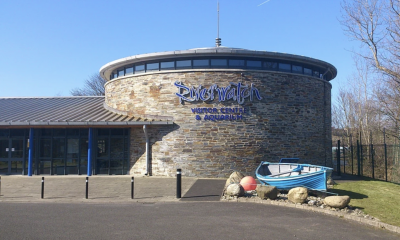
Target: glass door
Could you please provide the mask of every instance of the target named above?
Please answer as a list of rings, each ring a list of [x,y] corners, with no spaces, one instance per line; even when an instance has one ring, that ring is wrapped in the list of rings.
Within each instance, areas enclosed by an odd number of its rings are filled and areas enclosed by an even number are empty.
[[[9,138],[5,139],[0,139],[0,174],[22,174],[23,170],[24,148],[24,142],[23,138],[19,139],[14,139]]]

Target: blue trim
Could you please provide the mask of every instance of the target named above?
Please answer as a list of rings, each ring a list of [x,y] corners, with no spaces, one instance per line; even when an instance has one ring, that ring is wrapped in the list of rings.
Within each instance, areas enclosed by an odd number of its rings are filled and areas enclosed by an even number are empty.
[[[28,176],[32,176],[32,171],[33,155],[33,150],[34,146],[33,142],[34,130],[33,128],[30,128],[29,139],[29,144],[28,161]]]
[[[89,134],[88,139],[89,137],[88,146],[88,154],[87,171],[87,176],[91,176],[92,174],[92,163],[93,147],[92,141],[93,139],[93,129],[91,128],[89,128]]]

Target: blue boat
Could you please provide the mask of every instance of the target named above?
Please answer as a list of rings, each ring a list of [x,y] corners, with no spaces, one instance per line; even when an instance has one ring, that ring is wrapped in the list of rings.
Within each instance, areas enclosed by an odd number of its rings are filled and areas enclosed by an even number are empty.
[[[323,191],[327,192],[327,183],[326,185],[327,178],[329,178],[331,174],[333,169],[328,167],[307,164],[289,163],[272,163],[263,161],[257,168],[255,174],[261,184],[266,185],[276,186],[279,190],[289,190],[296,187],[305,187],[311,190]]]

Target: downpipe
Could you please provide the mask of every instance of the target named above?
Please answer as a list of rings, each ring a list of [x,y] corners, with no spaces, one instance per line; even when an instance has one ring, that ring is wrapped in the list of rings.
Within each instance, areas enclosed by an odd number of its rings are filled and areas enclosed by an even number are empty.
[[[145,133],[146,145],[146,171],[145,175],[151,176],[150,175],[150,155],[149,151],[150,141],[148,135],[148,129],[147,125],[143,125],[144,135]]]

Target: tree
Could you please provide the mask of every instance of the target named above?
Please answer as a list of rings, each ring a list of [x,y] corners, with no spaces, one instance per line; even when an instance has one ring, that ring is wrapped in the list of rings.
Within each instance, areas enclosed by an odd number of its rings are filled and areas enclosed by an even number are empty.
[[[100,75],[101,74],[97,73],[92,75],[87,79],[85,80],[84,85],[82,88],[75,88],[70,91],[71,95],[76,96],[104,96],[105,94],[105,90],[104,86],[106,82]]]
[[[343,10],[341,23],[345,31],[349,37],[359,42],[362,48],[368,51],[358,51],[357,53],[374,67],[377,71],[382,73],[400,85],[400,73],[399,69],[400,63],[400,0],[353,0],[351,1],[344,1],[342,5]]]

